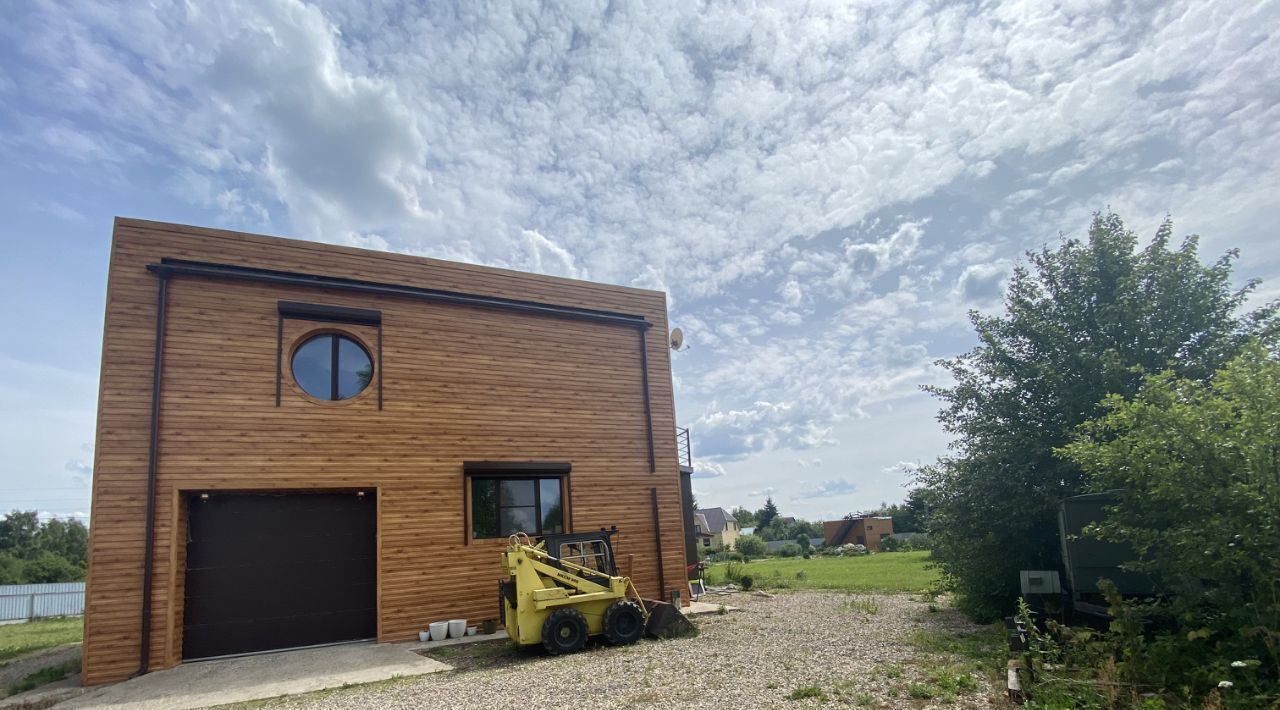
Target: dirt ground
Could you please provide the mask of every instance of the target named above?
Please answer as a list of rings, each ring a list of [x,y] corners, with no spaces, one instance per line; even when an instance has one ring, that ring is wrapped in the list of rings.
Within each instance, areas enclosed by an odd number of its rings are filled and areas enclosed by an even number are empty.
[[[971,625],[944,604],[903,595],[852,595],[840,593],[797,592],[768,597],[740,594],[723,599],[740,610],[697,617],[698,635],[619,648],[598,644],[579,654],[555,658],[501,641],[438,650],[431,656],[455,667],[454,671],[271,701],[269,707],[308,708],[484,708],[488,710],[564,707],[603,708],[649,708],[727,706],[735,709],[832,706],[892,708],[961,707],[969,708],[1004,707],[998,682],[999,636]]]

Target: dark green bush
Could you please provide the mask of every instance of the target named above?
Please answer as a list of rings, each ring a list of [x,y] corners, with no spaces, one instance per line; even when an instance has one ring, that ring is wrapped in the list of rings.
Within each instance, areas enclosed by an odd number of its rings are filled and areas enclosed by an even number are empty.
[[[744,557],[755,558],[763,557],[767,551],[767,545],[763,539],[755,535],[740,535],[735,542],[735,550],[743,555]]]

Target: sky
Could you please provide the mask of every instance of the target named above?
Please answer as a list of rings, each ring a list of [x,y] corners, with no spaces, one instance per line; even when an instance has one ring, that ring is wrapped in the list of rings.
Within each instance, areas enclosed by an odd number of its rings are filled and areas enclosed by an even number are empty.
[[[785,514],[826,520],[905,497],[911,468],[945,453],[949,438],[934,419],[939,405],[920,386],[947,382],[936,362],[975,345],[967,311],[996,312],[1009,272],[1026,251],[1083,235],[1092,212],[1112,208],[1146,239],[1171,214],[1177,235],[1201,234],[1203,259],[1239,248],[1238,279],[1264,278],[1254,302],[1280,296],[1274,213],[1280,182],[1280,2],[916,2],[694,3],[688,2],[430,3],[281,0],[123,3],[31,1],[9,9],[0,28],[0,332],[0,507],[87,518],[108,249],[114,215],[259,232],[663,290],[688,347],[672,355],[678,421],[693,431],[697,497],[703,505],[758,507],[770,494]]]

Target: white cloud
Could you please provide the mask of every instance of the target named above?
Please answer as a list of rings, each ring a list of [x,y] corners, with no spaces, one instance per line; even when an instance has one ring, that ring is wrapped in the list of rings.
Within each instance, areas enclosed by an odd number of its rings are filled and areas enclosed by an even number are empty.
[[[840,478],[821,481],[814,485],[802,488],[791,498],[798,501],[807,499],[826,498],[848,495],[853,493],[859,488],[856,484],[844,478]]]
[[[63,222],[96,220],[91,197],[127,206],[160,203],[163,214],[263,231],[665,290],[691,349],[675,357],[680,411],[708,462],[735,460],[734,475],[705,479],[718,496],[744,476],[773,451],[792,461],[817,454],[834,467],[858,445],[843,433],[887,418],[923,384],[946,376],[929,363],[970,346],[965,309],[995,307],[1010,269],[1023,250],[1084,229],[1090,212],[1111,205],[1146,233],[1169,211],[1182,230],[1203,232],[1206,252],[1241,246],[1243,275],[1280,276],[1270,213],[1280,181],[1279,5],[1176,2],[1122,7],[1092,3],[943,5],[910,0],[871,7],[831,1],[761,6],[565,7],[367,4],[346,0],[127,4],[48,1],[12,12],[0,28],[9,55],[0,75],[0,157],[15,170],[38,168],[51,184],[93,183],[93,195],[51,195],[31,202]],[[897,438],[888,460],[930,458],[938,449]],[[62,439],[42,461],[57,474],[68,453]],[[83,395],[75,416],[90,421],[93,402]],[[880,493],[863,480],[855,496]]]
[[[726,470],[724,466],[716,462],[704,459],[695,459],[693,462],[693,471],[692,478],[697,479],[718,478],[726,475]]]

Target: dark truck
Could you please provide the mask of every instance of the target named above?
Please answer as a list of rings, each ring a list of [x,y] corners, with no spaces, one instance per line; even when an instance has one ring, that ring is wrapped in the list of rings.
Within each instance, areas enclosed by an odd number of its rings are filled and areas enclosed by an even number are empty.
[[[1122,569],[1121,565],[1138,559],[1135,551],[1126,544],[1101,541],[1083,532],[1088,525],[1107,520],[1107,508],[1119,502],[1119,490],[1069,497],[1060,502],[1058,516],[1059,537],[1066,580],[1060,577],[1058,571],[1026,570],[1021,572],[1021,590],[1033,606],[1053,607],[1062,602],[1065,613],[1104,619],[1108,617],[1108,605],[1099,586],[1100,579],[1109,579],[1123,596],[1139,597],[1155,595],[1154,583],[1148,575]]]

